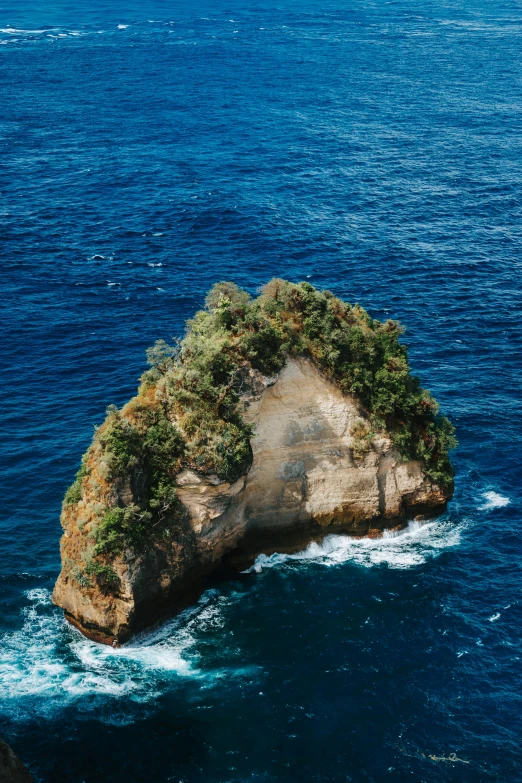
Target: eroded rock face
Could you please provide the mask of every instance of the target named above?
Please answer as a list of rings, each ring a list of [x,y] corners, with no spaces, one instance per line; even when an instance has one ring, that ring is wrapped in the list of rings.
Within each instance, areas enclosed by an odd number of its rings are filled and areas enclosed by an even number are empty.
[[[25,766],[16,755],[12,749],[0,738],[0,779],[1,783],[32,783],[33,778]]]
[[[375,437],[367,455],[354,460],[352,428],[364,414],[354,399],[346,396],[308,361],[291,359],[277,377],[267,378],[252,370],[244,376],[243,417],[256,428],[251,442],[253,462],[249,473],[233,484],[221,483],[216,475],[203,476],[184,469],[177,478],[179,496],[187,515],[175,542],[155,546],[138,558],[129,554],[113,563],[121,584],[117,594],[102,592],[98,586],[81,586],[68,565],[84,544],[85,531],[77,523],[89,513],[84,507],[66,521],[62,545],[63,568],[54,591],[54,601],[65,609],[68,618],[88,636],[109,643],[122,643],[136,631],[195,598],[203,577],[223,562],[244,568],[258,553],[297,549],[312,540],[334,532],[376,536],[385,528],[393,527],[418,514],[431,514],[443,511],[452,492],[442,490],[425,476],[420,462],[402,462],[386,436]]]

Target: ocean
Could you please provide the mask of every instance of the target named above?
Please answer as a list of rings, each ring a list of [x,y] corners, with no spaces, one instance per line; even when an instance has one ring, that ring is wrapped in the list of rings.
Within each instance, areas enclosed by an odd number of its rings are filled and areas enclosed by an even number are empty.
[[[2,307],[0,581],[0,735],[11,744],[38,781],[48,783],[478,783],[522,781],[521,411],[522,324],[522,6],[515,0],[251,0],[122,3],[6,0],[0,12],[0,301]],[[215,281],[233,280],[253,294],[273,276],[309,282],[366,307],[375,318],[397,318],[405,325],[411,365],[457,427],[456,494],[443,517],[376,541],[333,537],[298,554],[259,558],[251,572],[209,587],[196,606],[117,651],[91,643],[67,624],[49,599],[58,571],[61,500],[109,403],[121,405],[133,395],[145,366],[145,349],[157,339],[178,336]]]

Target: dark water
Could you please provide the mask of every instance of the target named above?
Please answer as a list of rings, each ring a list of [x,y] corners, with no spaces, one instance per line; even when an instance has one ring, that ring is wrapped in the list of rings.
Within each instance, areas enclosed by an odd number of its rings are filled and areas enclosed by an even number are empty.
[[[25,759],[37,780],[49,783],[346,781],[375,782],[522,781],[521,506],[521,355],[522,7],[512,0],[355,1],[139,3],[16,2],[9,0],[1,12],[0,211],[2,338],[0,585],[0,732]],[[369,542],[337,538],[300,556],[257,563],[259,572],[216,588],[191,612],[118,652],[93,645],[67,626],[48,598],[59,569],[60,500],[108,403],[121,404],[132,395],[144,365],[144,349],[157,338],[177,335],[216,279],[232,279],[252,292],[273,275],[309,280],[367,308],[376,317],[397,317],[406,324],[412,365],[458,427],[457,494],[445,518],[398,538]]]

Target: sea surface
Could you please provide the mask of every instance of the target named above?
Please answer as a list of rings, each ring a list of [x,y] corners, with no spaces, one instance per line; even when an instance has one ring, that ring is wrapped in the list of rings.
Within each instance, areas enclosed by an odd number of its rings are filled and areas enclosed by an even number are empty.
[[[522,781],[522,429],[521,425],[522,345],[522,5],[516,0],[252,0],[164,2],[5,1],[0,11],[0,299],[1,312],[0,729],[40,782],[51,783],[478,783]],[[182,335],[185,321],[204,301],[205,292],[216,280],[233,280],[253,294],[272,276],[308,281],[364,306],[376,317],[403,321],[413,368],[457,427],[456,495],[443,518],[375,542],[335,536],[296,555],[259,558],[251,572],[209,588],[195,607],[119,650],[95,645],[68,626],[49,598],[59,572],[60,501],[108,404],[122,405],[134,392],[145,365],[145,349],[157,339]]]

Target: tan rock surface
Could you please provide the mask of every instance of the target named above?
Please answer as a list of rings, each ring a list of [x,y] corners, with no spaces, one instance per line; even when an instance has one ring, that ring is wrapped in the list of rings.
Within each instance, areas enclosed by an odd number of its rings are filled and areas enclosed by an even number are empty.
[[[277,378],[266,378],[252,370],[245,379],[244,418],[256,428],[251,443],[254,461],[248,474],[230,486],[214,476],[203,476],[184,469],[177,477],[179,498],[187,510],[185,525],[176,541],[167,546],[154,546],[145,554],[134,559],[130,554],[113,564],[122,584],[117,595],[103,593],[99,587],[81,587],[69,566],[85,551],[89,501],[80,503],[75,515],[65,515],[62,545],[63,568],[54,591],[54,601],[65,609],[69,619],[87,635],[107,643],[124,641],[134,632],[194,598],[203,577],[224,561],[242,568],[259,553],[299,548],[309,541],[333,532],[377,536],[384,527],[392,527],[410,515],[443,511],[450,494],[428,480],[419,462],[402,462],[386,436],[375,437],[369,453],[360,460],[354,460],[351,428],[364,414],[354,399],[346,396],[307,360],[290,359]]]

